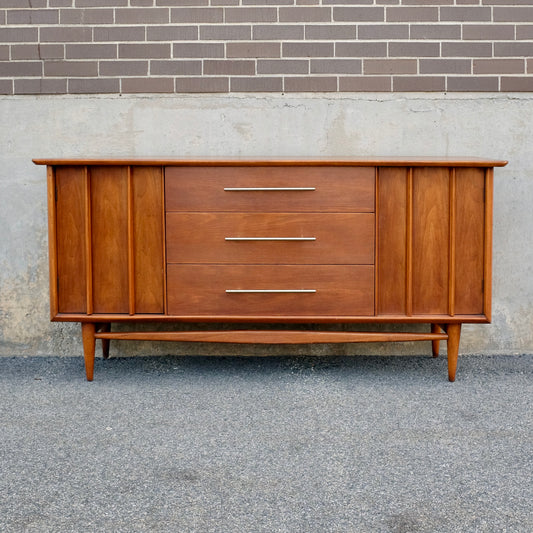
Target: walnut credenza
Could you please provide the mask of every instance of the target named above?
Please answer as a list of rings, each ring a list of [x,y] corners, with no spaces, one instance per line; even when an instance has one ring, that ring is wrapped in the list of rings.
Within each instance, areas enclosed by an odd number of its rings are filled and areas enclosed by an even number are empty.
[[[491,309],[491,252],[493,167],[506,165],[505,161],[473,159],[415,159],[379,158],[362,160],[350,159],[276,160],[37,159],[33,162],[47,165],[48,187],[51,317],[55,321],[81,321],[87,380],[93,380],[95,341],[101,338],[104,357],[108,356],[110,339],[160,340],[247,343],[315,343],[432,340],[433,355],[438,356],[439,341],[447,340],[449,380],[455,379],[461,324],[490,322]],[[208,322],[225,324],[225,328],[206,331],[111,331],[111,322]],[[429,323],[429,332],[323,331],[316,325],[331,323]],[[299,323],[315,324],[311,329],[257,329],[252,325],[262,323],[276,324]],[[229,322],[247,325],[228,329]]]

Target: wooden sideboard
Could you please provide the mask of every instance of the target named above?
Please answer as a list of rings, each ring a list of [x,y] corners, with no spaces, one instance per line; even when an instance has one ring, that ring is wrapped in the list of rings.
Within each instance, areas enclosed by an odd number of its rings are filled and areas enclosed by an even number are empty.
[[[506,165],[505,161],[475,159],[375,158],[369,159],[239,160],[87,159],[34,159],[35,164],[47,164],[48,192],[51,320],[81,322],[87,380],[93,379],[96,338],[102,341],[104,358],[108,356],[110,339],[253,343],[316,343],[431,340],[433,355],[438,356],[440,340],[447,340],[449,381],[455,380],[461,323],[489,323],[491,314],[491,253],[493,168]],[[111,331],[111,322],[208,322],[225,325],[208,331]],[[320,331],[320,323],[427,323],[428,332]],[[276,329],[274,324],[314,324],[311,329]],[[271,329],[253,328],[258,323],[272,323]],[[230,323],[246,325],[228,329]]]

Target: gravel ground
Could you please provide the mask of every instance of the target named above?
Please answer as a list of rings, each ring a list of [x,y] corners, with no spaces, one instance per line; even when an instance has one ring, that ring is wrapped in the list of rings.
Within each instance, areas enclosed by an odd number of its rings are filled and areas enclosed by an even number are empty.
[[[0,532],[135,532],[220,533],[261,532],[316,533],[337,532],[533,532],[533,452],[532,441],[533,355],[513,356],[460,356],[456,383],[447,382],[446,358],[416,357],[291,358],[131,357],[96,361],[94,383],[85,382],[82,358],[0,358]]]

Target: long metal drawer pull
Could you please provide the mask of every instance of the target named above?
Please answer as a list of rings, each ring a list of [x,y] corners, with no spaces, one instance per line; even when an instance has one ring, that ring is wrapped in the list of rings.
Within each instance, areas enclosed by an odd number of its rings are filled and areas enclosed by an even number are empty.
[[[314,191],[317,189],[314,187],[226,187],[223,191],[236,192],[263,191]]]
[[[225,241],[315,241],[317,237],[225,237]]]
[[[317,291],[313,289],[293,289],[295,290],[289,289],[287,290],[281,289],[266,290],[254,289],[248,290],[242,289],[231,289],[224,291],[227,293],[316,293]]]

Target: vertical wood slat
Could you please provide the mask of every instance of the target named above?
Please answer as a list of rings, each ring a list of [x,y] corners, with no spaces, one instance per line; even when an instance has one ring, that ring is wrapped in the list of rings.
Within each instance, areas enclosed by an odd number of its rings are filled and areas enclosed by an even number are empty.
[[[51,290],[57,290],[57,309],[58,313],[69,312],[87,313],[86,262],[86,250],[85,191],[84,168],[65,166],[55,168],[55,177],[53,181],[50,200],[55,204],[55,239],[57,266],[56,278],[52,280]]]
[[[413,316],[413,212],[414,190],[414,184],[413,169],[411,166],[408,170],[407,180],[406,201],[406,286],[406,316]]]
[[[448,312],[450,316],[454,316],[455,312],[456,271],[456,181],[457,177],[455,168],[450,168],[449,173],[449,256],[448,279]]]
[[[85,236],[86,258],[86,290],[87,312],[88,315],[93,314],[94,310],[93,273],[92,250],[92,212],[91,189],[91,177],[87,166],[84,166],[85,214]]]
[[[487,318],[491,321],[492,284],[492,235],[493,213],[493,176],[494,172],[493,168],[487,168],[485,172],[485,202],[484,241],[484,281],[483,285],[484,291],[483,311]]]
[[[128,286],[129,290],[128,294],[129,304],[129,315],[135,315],[135,296],[136,292],[135,279],[135,261],[134,220],[134,194],[133,183],[132,166],[127,166],[127,194],[128,198],[127,203],[128,239]]]
[[[57,236],[57,219],[56,196],[56,186],[55,171],[54,167],[49,165],[47,168],[47,190],[48,212],[48,233],[49,253],[50,307],[50,314],[51,318],[55,317],[59,312],[58,299],[58,291]]]
[[[162,237],[161,241],[163,260],[163,308],[163,312],[168,315],[167,271],[166,242],[166,205],[165,200],[166,180],[165,167],[160,167],[161,189],[161,226],[162,228],[161,233]]]
[[[444,167],[418,167],[413,172],[413,314],[448,314],[449,249],[449,169]]]
[[[379,281],[380,277],[379,270],[379,246],[376,244],[379,243],[379,204],[380,206],[379,197],[379,167],[375,167],[375,182],[374,191],[375,195],[374,202],[375,209],[374,218],[374,315],[379,314]]]

